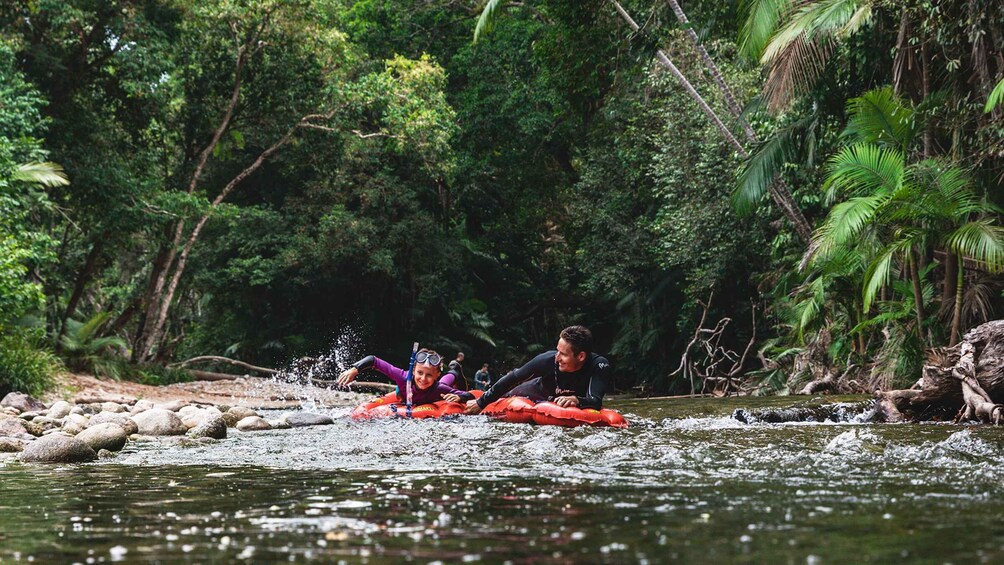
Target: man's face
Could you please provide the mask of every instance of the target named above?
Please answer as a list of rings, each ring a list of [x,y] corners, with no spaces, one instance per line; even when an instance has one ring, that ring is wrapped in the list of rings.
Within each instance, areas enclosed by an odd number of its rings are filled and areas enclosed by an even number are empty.
[[[582,351],[577,354],[574,353],[572,346],[563,339],[559,339],[557,346],[556,362],[560,371],[565,372],[575,372],[583,367],[586,357],[586,352]]]

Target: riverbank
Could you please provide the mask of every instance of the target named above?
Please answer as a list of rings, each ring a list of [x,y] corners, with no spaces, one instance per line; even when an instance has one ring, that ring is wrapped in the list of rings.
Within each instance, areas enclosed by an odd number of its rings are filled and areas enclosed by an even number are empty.
[[[297,408],[306,400],[327,407],[352,406],[374,395],[357,392],[340,391],[305,383],[252,377],[238,377],[234,380],[212,381],[197,381],[158,386],[146,385],[134,382],[99,379],[90,375],[71,373],[63,373],[56,376],[56,385],[40,399],[48,403],[58,400],[81,404],[89,404],[106,401],[133,405],[137,400],[144,399],[157,403],[176,401],[216,406],[223,405],[241,405],[254,409]]]

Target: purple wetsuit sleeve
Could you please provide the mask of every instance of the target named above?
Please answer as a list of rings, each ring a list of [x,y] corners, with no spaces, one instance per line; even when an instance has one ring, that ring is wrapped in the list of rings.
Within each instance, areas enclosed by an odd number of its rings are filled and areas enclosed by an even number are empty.
[[[375,357],[374,359],[373,368],[390,378],[403,391],[406,384],[407,371],[396,367],[379,358]]]

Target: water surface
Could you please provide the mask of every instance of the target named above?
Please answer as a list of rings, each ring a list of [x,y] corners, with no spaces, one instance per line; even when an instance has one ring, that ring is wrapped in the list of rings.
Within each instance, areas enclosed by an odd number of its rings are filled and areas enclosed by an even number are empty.
[[[131,442],[117,458],[86,465],[50,467],[8,463],[0,469],[0,561],[52,562],[348,562],[355,563],[508,561],[514,563],[624,562],[757,563],[963,563],[1004,561],[1003,482],[1004,434],[1000,428],[939,425],[882,425],[855,423],[744,424],[730,417],[733,409],[800,404],[805,398],[637,400],[614,403],[633,424],[628,430],[544,427],[501,423],[476,416],[450,421],[351,421],[346,408],[324,410],[337,418],[332,426],[248,433],[231,430],[231,438],[208,445],[170,441]]]

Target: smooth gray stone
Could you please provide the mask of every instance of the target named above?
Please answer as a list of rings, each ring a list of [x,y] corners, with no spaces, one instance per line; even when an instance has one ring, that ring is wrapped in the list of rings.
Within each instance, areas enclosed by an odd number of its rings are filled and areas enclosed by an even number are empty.
[[[183,435],[189,430],[180,418],[173,412],[162,409],[155,408],[134,415],[131,417],[138,427],[138,433],[142,435],[159,436]]]
[[[111,422],[107,422],[90,427],[78,434],[76,438],[90,446],[93,450],[97,451],[101,450],[118,451],[124,447],[127,439],[127,432],[120,425]]]
[[[302,412],[291,414],[285,417],[286,422],[292,427],[303,427],[321,425],[328,425],[333,424],[333,419],[328,416],[314,413]]]
[[[23,393],[17,392],[9,392],[0,402],[0,406],[16,408],[22,412],[39,411],[43,411],[47,408],[41,401]]]
[[[54,433],[40,438],[25,445],[24,449],[20,456],[20,460],[24,462],[51,463],[76,463],[94,461],[97,457],[96,451],[79,439],[58,433]]]
[[[214,414],[210,414],[203,422],[189,430],[188,435],[193,438],[202,438],[223,439],[227,437],[227,427],[222,415]]]

